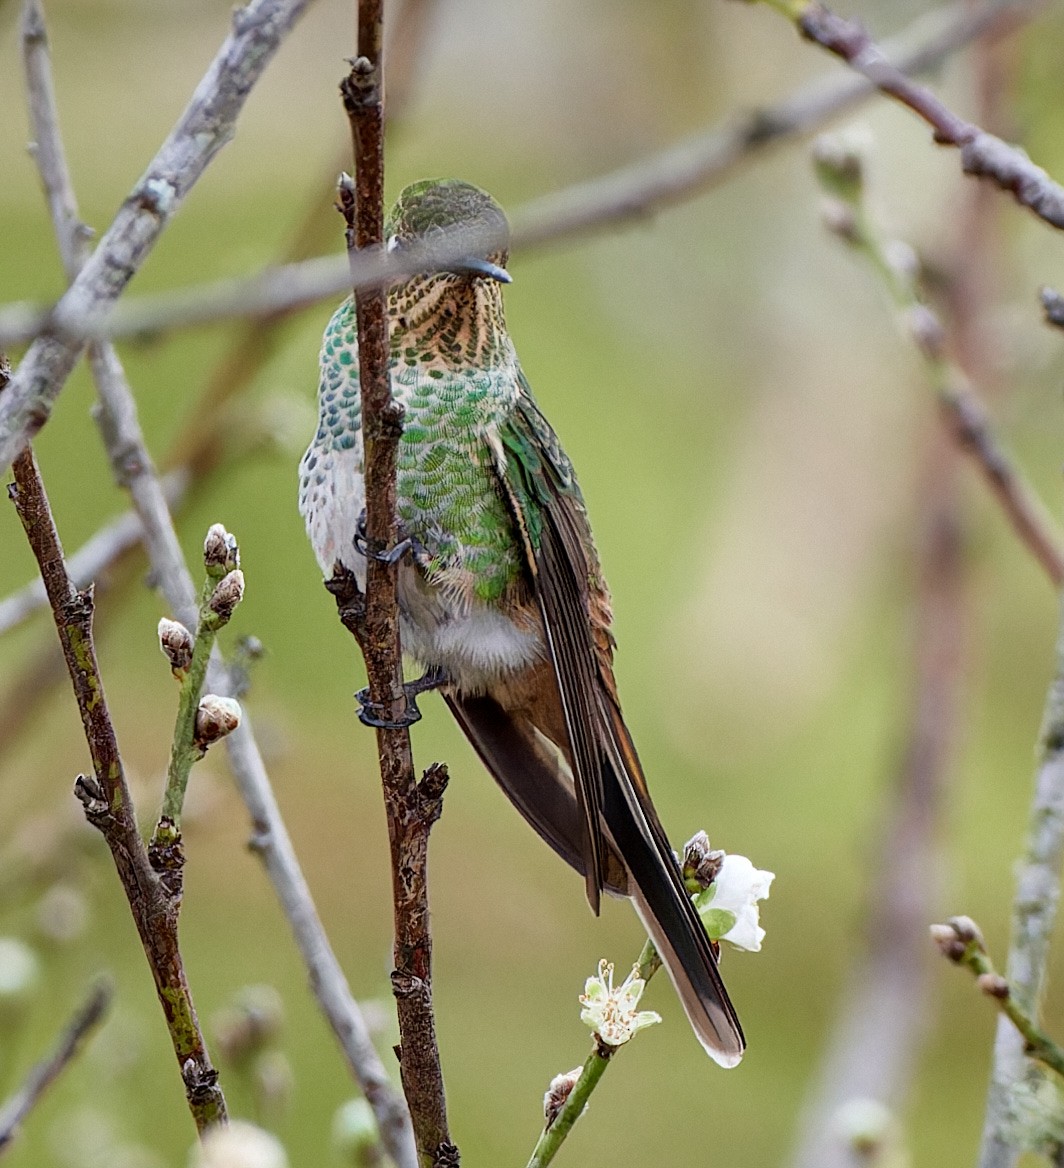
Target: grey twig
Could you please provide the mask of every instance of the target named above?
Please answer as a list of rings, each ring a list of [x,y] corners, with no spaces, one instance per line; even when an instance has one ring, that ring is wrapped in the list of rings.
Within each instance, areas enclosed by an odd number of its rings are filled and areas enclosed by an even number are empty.
[[[1011,942],[1005,975],[1015,1004],[1036,1024],[1051,938],[1060,896],[1061,865],[1064,860],[1064,613],[1062,609],[1055,676],[1047,694],[1025,850],[1016,868],[1017,887],[1013,903]],[[1019,1157],[1012,1104],[1016,1092],[1022,1088],[1032,1066],[1024,1052],[1024,1040],[1007,1017],[998,1021],[991,1081],[979,1163],[980,1168],[1009,1168]]]
[[[0,1108],[0,1156],[14,1140],[23,1122],[53,1082],[59,1077],[80,1051],[81,1047],[105,1016],[113,996],[113,988],[109,980],[100,980],[91,989],[85,1001],[64,1028],[53,1051],[33,1067],[20,1087]]]
[[[247,718],[226,739],[232,769],[255,828],[254,842],[286,914],[310,975],[311,985],[378,1120],[383,1145],[399,1168],[414,1168],[416,1161],[407,1113],[394,1091],[323,930],[278,807]],[[187,627],[196,627],[197,591],[179,544],[165,497],[140,428],[135,401],[116,353],[110,345],[99,345],[91,365],[100,398],[100,425],[116,477],[130,491],[155,577],[176,618]],[[47,157],[60,161],[42,172],[51,207],[66,209],[55,223],[65,261],[68,254],[76,280],[78,255],[72,235],[78,222],[76,200],[65,163],[52,90],[37,83],[43,73],[28,70],[38,141],[48,140]],[[234,693],[231,678],[217,651],[208,666],[207,685],[212,692],[225,696]],[[29,48],[43,44],[43,20],[38,9],[35,21],[42,29]],[[38,0],[27,0],[27,12],[37,9]]]
[[[875,92],[875,86],[863,77],[847,75],[803,87],[788,100],[682,142],[661,153],[598,178],[536,200],[515,212],[512,250],[517,251],[647,218],[659,209],[702,192],[728,177],[738,166],[781,142],[813,133],[828,120],[842,114]],[[105,317],[68,303],[59,318],[51,305],[15,304],[0,309],[0,347],[32,339],[44,328],[61,328],[69,338],[96,338],[141,336],[238,317],[264,317],[316,303],[355,287],[369,287],[419,269],[427,257],[406,256],[323,257],[270,269],[249,278],[226,280],[178,291],[126,300]],[[1038,8],[1041,0],[987,0],[977,8],[963,2],[915,22],[904,35],[884,45],[883,53],[902,73],[924,72],[978,38],[1003,34]],[[434,255],[443,263],[489,241],[460,238]]]
[[[100,243],[51,314],[55,335],[39,335],[23,358],[0,404],[0,467],[6,467],[45,422],[82,349],[82,342],[63,333],[64,318],[89,319],[106,313],[149,254],[158,237],[217,151],[228,141],[246,97],[286,35],[310,0],[252,0],[233,14],[233,28],[192,97],[190,104],[126,201]]]

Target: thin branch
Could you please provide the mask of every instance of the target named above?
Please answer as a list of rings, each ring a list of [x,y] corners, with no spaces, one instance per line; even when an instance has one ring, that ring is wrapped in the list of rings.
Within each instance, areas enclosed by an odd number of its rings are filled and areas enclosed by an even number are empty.
[[[226,1105],[198,1023],[179,948],[177,926],[179,902],[152,867],[138,827],[96,659],[92,630],[92,591],[77,592],[67,573],[58,536],[32,450],[28,446],[17,456],[13,467],[15,482],[8,489],[37,561],[47,590],[88,742],[95,779],[80,776],[75,788],[89,822],[102,833],[110,849],[146,953],[186,1089],[186,1098],[199,1132],[226,1119]]]
[[[964,173],[988,179],[1051,226],[1064,230],[1064,190],[1022,150],[953,113],[932,91],[909,78],[888,57],[859,23],[840,17],[817,0],[765,0],[795,23],[801,34],[836,55],[883,93],[905,105],[932,128],[934,143],[958,148]]]
[[[107,573],[132,550],[141,547],[144,529],[135,511],[127,511],[104,525],[68,558],[68,571],[77,588],[84,588]],[[47,595],[39,576],[19,590],[0,600],[0,636],[17,627],[48,605]],[[162,479],[162,488],[168,505],[172,508],[181,504],[188,482],[188,474],[173,472]]]
[[[831,196],[825,215],[830,230],[868,261],[896,306],[900,322],[922,358],[944,419],[959,448],[972,458],[1019,539],[1044,570],[1056,590],[1064,583],[1064,552],[1052,518],[1022,472],[995,434],[988,414],[972,384],[949,352],[944,326],[921,292],[919,266],[910,248],[892,247],[868,210],[864,193],[863,161],[857,152],[827,135],[817,145],[815,156],[818,175]]]
[[[458,1163],[458,1149],[451,1142],[432,1002],[431,949],[427,880],[428,834],[442,807],[442,796],[447,780],[447,769],[437,763],[417,782],[408,727],[399,725],[408,707],[403,684],[397,597],[397,565],[369,554],[365,596],[360,594],[351,574],[337,570],[329,583],[346,626],[354,633],[365,658],[371,704],[392,727],[378,727],[376,735],[391,854],[395,933],[393,983],[400,1033],[400,1074],[414,1129],[419,1162],[425,1168],[441,1168]],[[397,505],[396,465],[403,413],[390,394],[387,291],[379,285],[368,289],[355,286],[368,548],[380,552],[395,545]],[[340,88],[351,128],[356,177],[353,192],[349,180],[341,184],[341,198],[348,229],[348,247],[383,255],[384,125],[384,85],[381,0],[358,0],[358,55]]]
[[[1006,972],[1012,999],[1036,1023],[1040,998],[1045,982],[1047,958],[1060,895],[1061,864],[1064,859],[1064,612],[1062,608],[1055,675],[1047,694],[1025,850],[1016,868],[1017,886],[1013,904],[1011,942]],[[1000,1019],[994,1047],[994,1059],[979,1163],[981,1168],[1004,1168],[1015,1163],[1020,1152],[1013,1142],[1012,1102],[1014,1092],[1024,1085],[1030,1065],[1025,1055],[1023,1040],[1008,1020]]]
[[[658,209],[688,199],[728,178],[741,164],[785,141],[810,134],[875,93],[875,87],[862,77],[842,76],[803,87],[787,100],[680,143],[656,155],[598,178],[533,201],[514,212],[511,251],[518,251],[645,219]],[[56,307],[22,303],[0,308],[0,346],[25,342],[47,329],[61,330],[66,337],[99,339],[142,336],[239,317],[263,317],[308,306],[357,287],[365,287],[415,271],[420,256],[358,256],[350,263],[344,257],[325,257],[269,269],[250,278],[232,279],[124,301],[105,317],[66,305],[60,314]],[[915,22],[906,33],[885,45],[884,52],[905,73],[933,69],[945,58],[979,38],[1003,35],[1042,6],[1042,0],[988,0],[976,9],[963,2]],[[445,262],[491,240],[463,237],[437,254]]]
[[[0,1156],[15,1139],[23,1122],[50,1086],[68,1067],[92,1033],[105,1017],[113,996],[113,986],[109,980],[101,980],[92,987],[85,1001],[65,1026],[53,1051],[32,1068],[22,1085],[0,1108]]]
[[[323,929],[278,808],[248,719],[226,738],[230,764],[255,828],[254,842],[284,910],[309,973],[311,985],[361,1087],[374,1110],[385,1149],[399,1168],[414,1168],[416,1161],[408,1115],[393,1089]],[[164,494],[141,431],[134,398],[117,355],[110,345],[94,347],[91,364],[101,402],[100,425],[115,475],[130,491],[155,577],[175,616],[187,627],[196,627],[196,591],[177,538]],[[65,256],[70,250],[72,225],[77,222],[76,201],[63,154],[52,88],[40,83],[41,73],[27,70],[38,141],[48,141],[48,155],[61,161],[42,173],[51,206],[68,207],[72,212],[54,223]],[[233,679],[216,651],[207,666],[207,684],[215,694],[233,695]]]
[[[228,141],[248,93],[310,0],[252,0],[233,14],[233,28],[177,124],[126,201],[89,260],[55,308],[55,319],[59,326],[66,315],[90,318],[106,310],[121,294],[188,193],[219,149]],[[81,341],[59,335],[38,337],[24,357],[0,403],[0,467],[6,467],[45,422],[81,351]]]

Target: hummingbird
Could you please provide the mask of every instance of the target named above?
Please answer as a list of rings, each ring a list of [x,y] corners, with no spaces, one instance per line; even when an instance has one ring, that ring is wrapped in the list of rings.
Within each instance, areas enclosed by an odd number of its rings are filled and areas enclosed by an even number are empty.
[[[506,326],[501,286],[509,283],[506,216],[496,201],[480,188],[454,179],[432,179],[405,187],[386,219],[385,234],[389,252],[462,234],[503,240],[496,251],[462,257],[441,269],[405,278],[388,289],[391,392],[405,410],[397,461],[398,592],[402,652],[426,669],[424,680],[408,684],[409,695],[436,687],[483,763],[525,819],[557,854],[584,877],[587,899],[596,915],[603,892],[629,898],[662,958],[696,1035],[708,1054],[724,1067],[737,1065],[745,1048],[742,1030],[718,971],[715,949],[690,899],[677,861],[650,798],[642,766],[622,714],[614,673],[611,602],[574,469],[532,394]],[[339,565],[353,572],[364,590],[366,573],[363,461],[355,306],[349,297],[331,317],[320,348],[319,427],[300,465],[299,506],[321,570],[328,576]],[[364,704],[363,721],[383,725]]]

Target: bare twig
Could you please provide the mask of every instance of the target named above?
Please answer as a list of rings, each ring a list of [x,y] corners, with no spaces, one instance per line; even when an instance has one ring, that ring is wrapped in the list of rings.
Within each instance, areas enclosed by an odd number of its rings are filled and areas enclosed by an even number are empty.
[[[246,97],[285,36],[308,5],[309,0],[253,0],[233,14],[233,28],[177,124],[123,206],[97,248],[55,308],[53,322],[60,331],[65,316],[92,317],[107,310],[145,260],[165,226],[218,150],[228,141]],[[80,353],[82,343],[67,336],[39,336],[26,354],[0,404],[0,467],[7,466],[45,422]]]
[[[247,718],[226,740],[234,775],[255,826],[254,842],[285,911],[310,975],[312,987],[376,1116],[384,1146],[399,1168],[414,1168],[416,1161],[409,1119],[374,1048],[367,1027],[325,935],[275,799]],[[139,424],[135,402],[117,354],[110,345],[100,345],[92,364],[101,404],[100,425],[115,474],[130,490],[156,580],[177,618],[187,627],[196,626],[197,608],[196,592],[173,526],[173,522]],[[27,69],[37,138],[48,143],[48,156],[58,162],[41,171],[51,206],[69,209],[55,224],[65,256],[72,252],[73,276],[79,256],[72,249],[71,233],[77,221],[76,201],[63,153],[54,98],[46,74]],[[207,668],[207,685],[217,694],[232,694],[232,679],[216,652]],[[202,471],[204,457],[213,465],[218,455],[217,442],[189,443],[189,466]],[[36,7],[37,0],[27,0],[28,9]],[[36,39],[44,52],[43,36]]]
[[[104,525],[68,559],[68,571],[77,588],[84,588],[104,575],[130,552],[141,545],[144,530],[135,511],[127,511]],[[48,605],[47,595],[39,577],[0,601],[0,635],[11,631]],[[174,472],[163,477],[162,486],[165,498],[171,507],[178,506],[185,493],[188,476],[181,472]]]
[[[416,781],[409,729],[397,725],[407,710],[399,635],[396,565],[369,555],[365,597],[359,593],[352,574],[337,570],[329,583],[346,626],[355,634],[366,662],[371,703],[394,728],[377,728],[376,735],[391,854],[395,932],[392,981],[400,1030],[400,1073],[413,1124],[419,1161],[425,1168],[458,1165],[458,1151],[450,1139],[432,1003],[431,960],[427,879],[427,847],[430,828],[440,813],[448,772],[440,763],[430,767],[420,783]],[[403,411],[391,398],[386,289],[355,287],[368,547],[379,552],[394,545],[397,508],[396,463]],[[348,246],[382,254],[384,186],[382,0],[358,0],[358,55],[340,88],[351,128],[356,178],[353,192],[349,180],[341,184],[341,198],[348,229]]]
[[[80,775],[75,788],[89,822],[102,833],[110,849],[148,959],[185,1086],[188,1104],[199,1131],[226,1119],[225,1102],[198,1023],[179,948],[177,928],[179,901],[152,867],[138,827],[96,659],[92,633],[92,591],[77,592],[67,573],[58,536],[32,451],[28,446],[17,456],[13,467],[15,483],[8,488],[45,582],[89,746],[95,779]]]
[[[539,199],[514,212],[511,248],[516,251],[644,219],[661,208],[688,198],[728,178],[738,166],[781,142],[815,132],[824,122],[848,110],[876,91],[864,77],[842,76],[804,87],[788,100],[681,143],[661,153],[596,179]],[[239,317],[260,317],[301,308],[358,286],[365,287],[418,269],[417,251],[406,257],[359,256],[353,267],[342,257],[325,257],[271,269],[250,278],[230,280],[124,301],[105,317],[68,305],[58,320],[54,307],[19,303],[0,309],[0,346],[28,341],[47,328],[63,329],[64,336],[86,338],[142,336]],[[1039,8],[1042,0],[988,0],[976,9],[964,2],[916,22],[903,36],[886,44],[884,52],[902,72],[926,71],[979,37],[1002,35]],[[462,238],[435,254],[443,263],[491,240]]]
[[[63,1072],[76,1056],[83,1044],[104,1018],[112,1000],[113,988],[109,980],[101,980],[92,987],[85,1001],[65,1026],[53,1051],[32,1068],[22,1085],[0,1108],[0,1156],[15,1139],[23,1122],[50,1086]]]
[[[1020,149],[953,113],[931,90],[913,81],[893,63],[859,23],[840,17],[817,0],[766,0],[793,21],[801,34],[839,57],[881,91],[909,108],[932,128],[935,143],[958,148],[964,173],[989,179],[1048,224],[1064,230],[1064,189]]]

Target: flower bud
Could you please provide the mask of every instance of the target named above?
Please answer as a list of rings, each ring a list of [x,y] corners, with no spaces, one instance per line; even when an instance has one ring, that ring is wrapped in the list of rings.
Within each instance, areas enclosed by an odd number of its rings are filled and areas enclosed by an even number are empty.
[[[836,198],[850,204],[858,203],[862,195],[864,176],[864,148],[863,135],[837,133],[820,135],[815,141],[812,150],[812,156],[816,177],[826,191]]]
[[[219,619],[222,624],[227,623],[236,607],[243,598],[245,585],[243,573],[238,569],[234,569],[226,574],[217,585],[208,603],[209,608]]]
[[[214,1126],[206,1131],[201,1144],[192,1150],[189,1163],[191,1168],[288,1168],[289,1162],[284,1149],[275,1136],[246,1121],[236,1119],[227,1126]]]
[[[209,577],[220,578],[227,573],[239,567],[239,549],[235,536],[228,532],[222,524],[214,524],[209,528],[204,545],[204,561]]]
[[[1010,987],[1008,981],[1002,976],[994,971],[981,974],[977,978],[977,984],[981,991],[988,996],[1003,1001],[1008,999],[1010,995]]]
[[[375,1117],[370,1104],[363,1098],[353,1098],[341,1105],[334,1114],[332,1126],[332,1139],[333,1145],[345,1163],[357,1166],[375,1163],[378,1155],[379,1135]]]
[[[550,1128],[557,1118],[563,1108],[578,1080],[582,1070],[580,1066],[568,1072],[557,1075],[551,1080],[543,1101],[546,1128]]]
[[[684,880],[690,892],[694,893],[708,888],[718,876],[725,858],[724,851],[711,849],[706,831],[700,831],[684,845],[682,866]]]
[[[201,700],[197,709],[195,721],[195,744],[204,751],[212,744],[231,733],[239,726],[241,718],[241,709],[239,703],[234,699],[208,693]]]
[[[167,617],[159,620],[158,633],[161,650],[170,662],[173,674],[178,680],[182,680],[186,674],[192,659],[194,641],[190,631],[182,624]]]
[[[948,924],[932,924],[929,929],[932,940],[945,958],[957,963],[963,959],[965,952],[965,945],[958,937],[954,929]]]

